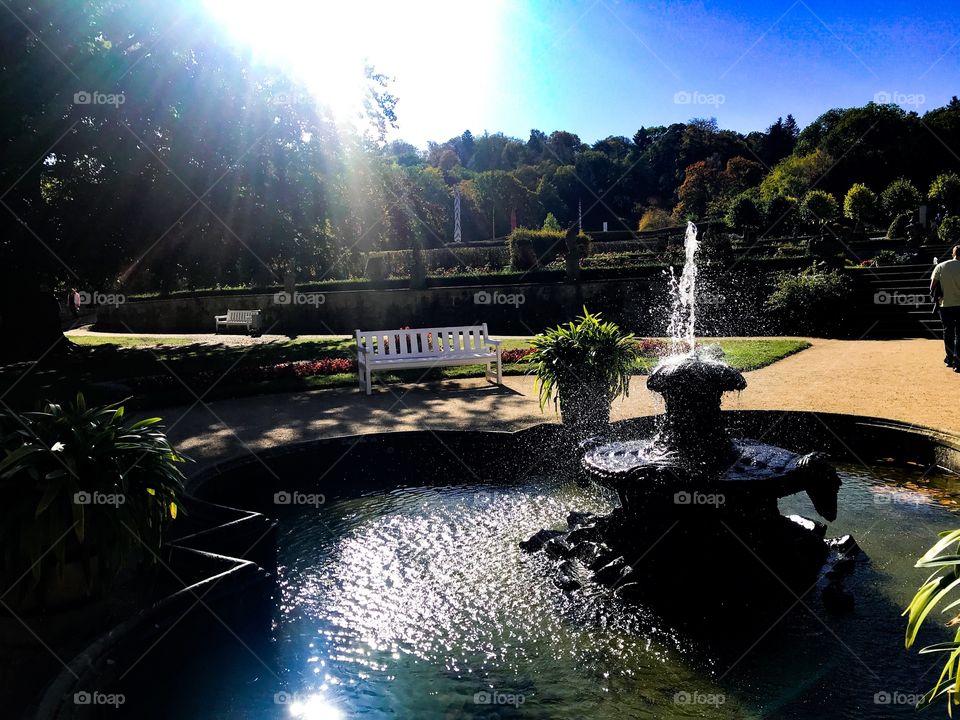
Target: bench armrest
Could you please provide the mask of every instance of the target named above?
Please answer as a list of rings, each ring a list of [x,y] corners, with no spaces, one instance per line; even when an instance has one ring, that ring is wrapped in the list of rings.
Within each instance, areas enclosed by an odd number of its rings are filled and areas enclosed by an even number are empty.
[[[371,349],[370,347],[359,345],[357,345],[357,351],[361,353],[367,354],[370,353]]]
[[[228,315],[215,315],[215,320],[218,321],[225,321],[228,317]]]
[[[486,337],[486,344],[488,344],[493,345],[498,347],[502,344],[503,340],[497,339],[493,339],[488,337],[487,339]]]

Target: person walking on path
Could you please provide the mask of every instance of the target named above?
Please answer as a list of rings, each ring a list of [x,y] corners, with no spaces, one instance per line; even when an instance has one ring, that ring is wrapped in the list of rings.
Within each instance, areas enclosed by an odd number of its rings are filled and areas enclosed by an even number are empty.
[[[952,259],[937,264],[932,272],[930,291],[935,300],[939,302],[939,312],[944,330],[944,342],[946,354],[944,363],[960,374],[960,260],[958,256],[960,245],[955,245],[952,250]]]

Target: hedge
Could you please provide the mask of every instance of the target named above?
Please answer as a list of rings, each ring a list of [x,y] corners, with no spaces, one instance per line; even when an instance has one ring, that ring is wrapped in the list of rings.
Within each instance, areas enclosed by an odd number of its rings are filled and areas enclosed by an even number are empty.
[[[566,241],[564,232],[541,230],[532,230],[524,228],[518,228],[513,230],[508,238],[511,268],[518,270],[527,270],[537,267],[545,267],[557,257],[566,254]],[[581,232],[577,237],[580,256],[584,257],[590,254],[591,243],[590,238]]]

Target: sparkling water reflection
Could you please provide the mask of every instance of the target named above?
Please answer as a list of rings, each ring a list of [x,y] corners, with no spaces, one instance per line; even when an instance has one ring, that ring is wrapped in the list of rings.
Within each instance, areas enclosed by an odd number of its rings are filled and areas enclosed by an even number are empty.
[[[321,511],[284,517],[281,551],[282,603],[277,625],[280,653],[302,695],[317,692],[348,717],[713,718],[806,717],[881,718],[912,715],[912,708],[883,702],[882,693],[910,693],[929,682],[915,656],[902,651],[902,623],[898,614],[921,578],[911,565],[939,530],[955,526],[953,489],[945,478],[938,493],[922,490],[918,474],[845,468],[835,532],[853,532],[872,561],[852,579],[858,608],[851,617],[830,617],[815,598],[807,598],[735,662],[699,652],[646,608],[625,606],[604,591],[582,591],[569,597],[552,585],[545,556],[521,554],[516,544],[543,526],[562,526],[569,509],[609,512],[610,498],[542,477],[512,488],[470,487],[421,489],[336,501]],[[803,498],[794,498],[783,511],[813,514]],[[696,563],[678,558],[677,572],[696,572]],[[704,612],[709,614],[709,589],[705,587]]]

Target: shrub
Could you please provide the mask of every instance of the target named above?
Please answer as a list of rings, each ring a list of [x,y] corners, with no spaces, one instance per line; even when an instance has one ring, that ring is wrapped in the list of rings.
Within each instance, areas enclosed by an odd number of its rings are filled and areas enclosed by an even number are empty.
[[[894,250],[890,249],[884,249],[877,252],[873,260],[872,265],[879,267],[885,267],[909,264],[915,257],[908,253],[898,253]]]
[[[906,238],[908,228],[912,218],[912,212],[906,212],[895,217],[890,224],[886,236],[890,240]]]
[[[876,194],[865,185],[860,183],[855,183],[849,190],[844,199],[844,216],[854,221],[859,225],[871,219],[875,215],[877,199]]]
[[[770,199],[765,208],[764,218],[765,234],[772,234],[775,230],[788,231],[792,230],[796,227],[797,219],[796,209],[798,204],[795,198],[782,195],[776,195]]]
[[[900,178],[890,183],[880,196],[881,204],[888,217],[895,219],[904,214],[911,215],[917,208],[921,201],[921,195],[918,189],[908,180],[904,178]]]
[[[548,212],[546,217],[542,226],[542,230],[556,232],[562,232],[562,227],[552,212]]]
[[[928,194],[928,199],[943,207],[948,215],[952,215],[960,213],[960,176],[953,172],[940,174],[931,184]]]
[[[784,273],[779,275],[775,288],[766,301],[766,307],[780,332],[808,335],[832,335],[840,330],[853,296],[852,282],[838,270],[822,271],[814,266],[800,274]]]
[[[804,197],[801,206],[801,211],[804,219],[822,228],[829,222],[837,217],[839,210],[836,198],[831,194],[822,190],[810,190]]]
[[[566,253],[565,233],[542,230],[532,230],[524,228],[518,228],[509,235],[508,244],[512,268],[519,270],[529,270],[535,267],[545,267],[557,257]],[[589,254],[590,246],[590,238],[581,232],[577,237],[578,248],[580,257],[585,257]]]
[[[638,225],[638,230],[641,232],[658,230],[676,226],[678,223],[673,217],[671,213],[660,208],[649,208],[643,214]]]
[[[960,216],[952,215],[943,219],[938,229],[938,236],[942,242],[950,244],[956,244],[960,243]]]
[[[159,555],[166,528],[176,517],[183,476],[176,464],[185,461],[170,445],[153,418],[125,425],[123,406],[88,407],[80,393],[73,404],[65,406],[48,402],[40,411],[17,414],[12,411],[0,411],[0,449],[5,456],[0,463],[0,544],[5,549],[0,562],[0,579],[4,588],[11,588],[19,579],[18,591],[24,599],[34,592],[41,606],[51,599],[43,595],[46,589],[56,587],[66,565],[76,562],[85,576],[87,592],[108,589],[118,573],[139,563],[152,564]]]
[[[574,426],[595,427],[609,421],[610,402],[619,396],[629,394],[629,384],[637,354],[636,342],[632,333],[625,333],[614,323],[601,321],[600,314],[592,315],[584,308],[583,313],[575,322],[549,329],[535,337],[532,342],[536,351],[528,357],[535,377],[541,411],[551,402],[560,410],[563,422]]]
[[[762,213],[756,201],[748,195],[742,194],[733,199],[726,212],[725,221],[729,225],[745,234],[749,231],[760,226],[762,222]]]
[[[387,259],[381,253],[370,253],[367,257],[366,263],[364,271],[364,275],[368,280],[375,281],[383,281],[388,275]]]

